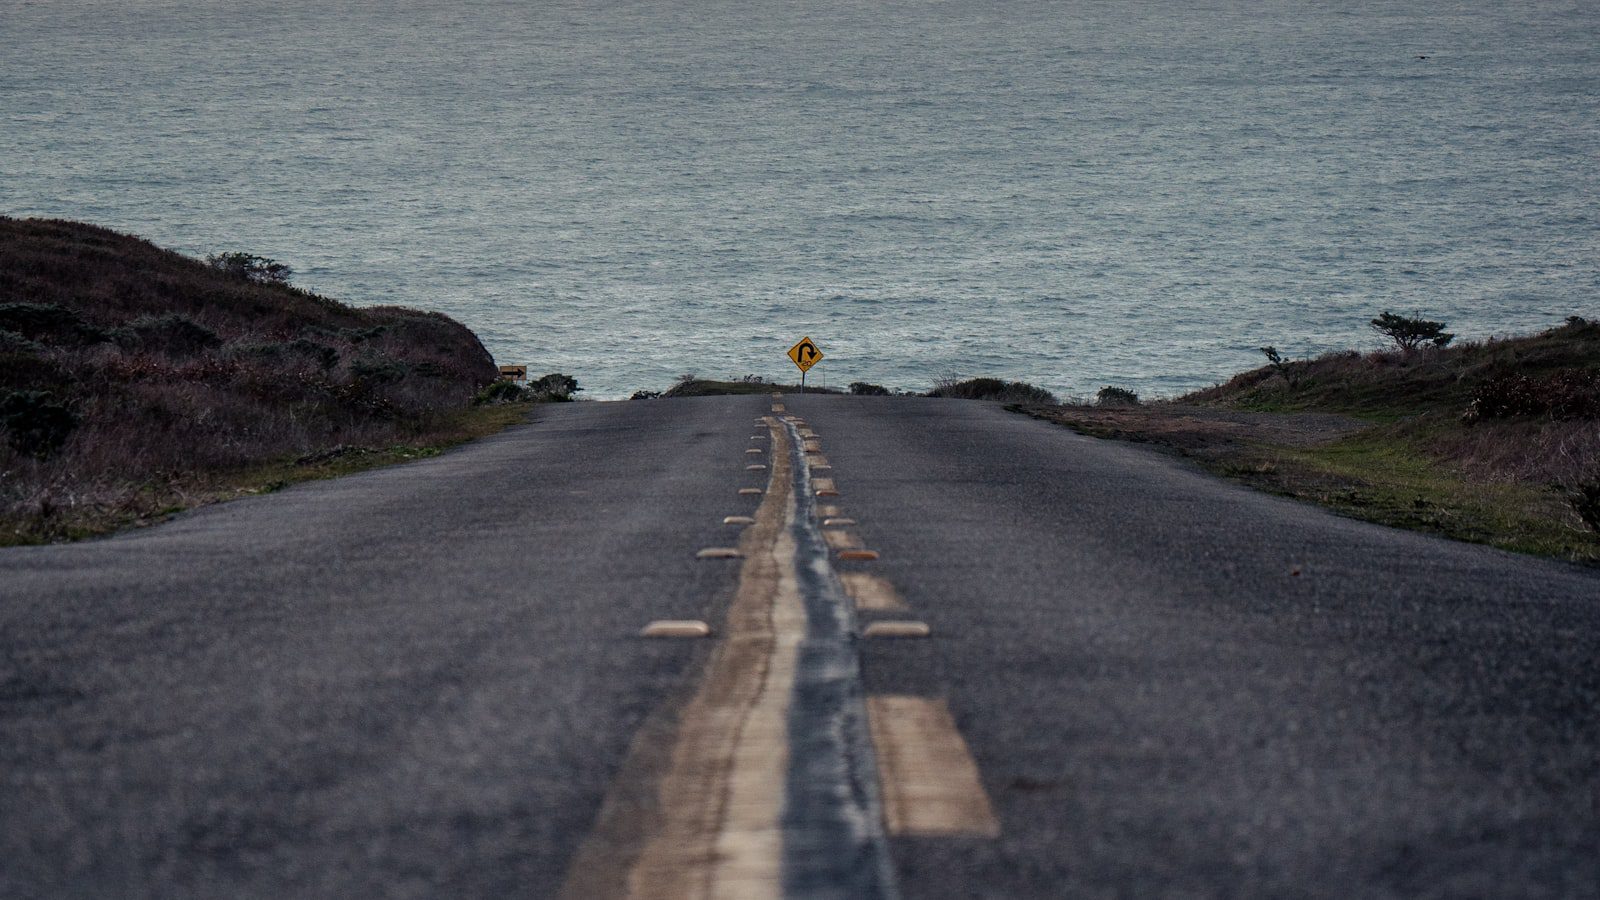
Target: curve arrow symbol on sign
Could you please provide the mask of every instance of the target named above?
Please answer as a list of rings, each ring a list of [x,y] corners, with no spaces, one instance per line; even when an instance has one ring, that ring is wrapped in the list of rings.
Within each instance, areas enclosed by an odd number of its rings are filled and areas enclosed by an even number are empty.
[[[788,356],[803,373],[807,371],[824,357],[823,353],[809,337],[804,337],[788,350]]]

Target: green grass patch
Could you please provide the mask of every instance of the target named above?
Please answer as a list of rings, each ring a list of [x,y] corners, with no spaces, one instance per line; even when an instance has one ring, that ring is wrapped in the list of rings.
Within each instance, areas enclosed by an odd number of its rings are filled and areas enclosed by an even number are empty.
[[[1569,504],[1556,490],[1515,482],[1489,483],[1469,479],[1429,454],[1422,439],[1399,428],[1381,427],[1312,448],[1249,447],[1202,459],[1202,464],[1216,473],[1270,492],[1313,502],[1347,516],[1515,551],[1587,563],[1600,562],[1600,536],[1585,528]]]

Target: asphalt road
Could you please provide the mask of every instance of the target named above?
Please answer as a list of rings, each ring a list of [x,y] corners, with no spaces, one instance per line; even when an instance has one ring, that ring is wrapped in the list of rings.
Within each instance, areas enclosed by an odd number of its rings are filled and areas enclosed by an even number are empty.
[[[783,401],[822,437],[842,511],[879,559],[833,566],[887,577],[933,637],[858,642],[864,693],[943,698],[964,738],[1000,825],[999,836],[888,838],[898,893],[909,897],[1205,896],[1593,896],[1600,872],[1600,573],[1367,525],[1224,484],[1146,449],[1088,439],[978,402],[790,396]],[[648,620],[693,617],[720,624],[740,585],[736,561],[696,559],[696,551],[737,539],[723,516],[754,513],[766,475],[746,469],[754,419],[770,413],[768,396],[540,406],[531,423],[441,457],[201,510],[162,526],[78,545],[0,550],[0,897],[548,897],[558,892],[647,723],[685,704],[718,640],[644,640],[635,635]]]

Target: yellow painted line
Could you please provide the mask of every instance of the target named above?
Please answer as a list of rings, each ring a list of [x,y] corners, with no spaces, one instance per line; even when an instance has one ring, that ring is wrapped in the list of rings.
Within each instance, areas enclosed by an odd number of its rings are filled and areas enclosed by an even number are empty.
[[[866,697],[870,729],[878,761],[886,825],[892,835],[997,837],[1001,830],[975,764],[944,701],[928,698],[896,695]]]
[[[852,518],[842,517],[827,517],[822,522],[823,527],[845,526],[849,526],[858,524],[856,520]]]
[[[749,525],[754,524],[755,519],[749,516],[731,515],[723,518],[723,524],[732,525]]]
[[[743,557],[743,553],[738,548],[724,547],[714,547],[700,550],[696,554],[697,559],[737,559]]]
[[[843,515],[840,507],[833,505],[821,505],[818,509],[819,514],[825,517],[829,517]]]
[[[861,547],[861,541],[852,533],[844,530],[832,529],[825,529],[822,533],[827,544],[833,550],[844,550],[857,549]]]
[[[747,471],[762,471],[768,468],[765,464],[750,464],[745,467]]]
[[[807,458],[808,467],[813,471],[821,469],[832,469],[831,464],[824,455],[814,455]]]
[[[711,629],[705,622],[697,620],[657,620],[649,623],[640,632],[640,636],[654,638],[697,638],[706,637],[711,634]]]
[[[746,455],[762,455],[764,451],[759,448],[750,448],[745,451]]]
[[[777,413],[786,412],[786,407],[782,404],[778,404],[774,403],[771,408],[771,411]]]
[[[838,558],[842,560],[870,561],[879,559],[879,555],[878,551],[859,549],[846,549],[838,552]]]
[[[762,489],[758,488],[742,488],[738,490],[738,494],[743,495],[759,495],[763,493]]]
[[[925,638],[930,636],[931,630],[926,623],[915,621],[882,621],[870,623],[862,632],[862,638]]]
[[[774,430],[775,450],[767,492],[752,524],[741,533],[739,548],[744,554],[737,591],[693,696],[647,720],[609,791],[594,828],[571,863],[560,896],[569,900],[594,898],[760,900],[782,900],[783,812],[789,765],[789,707],[807,622],[795,561],[792,467],[784,433]]]
[[[808,441],[804,443],[803,448],[804,452],[808,454],[818,454],[822,453],[822,449],[820,443],[815,441]]]
[[[856,572],[846,572],[839,575],[845,590],[854,601],[857,609],[872,611],[902,611],[908,608],[907,604],[888,580],[874,575]]]

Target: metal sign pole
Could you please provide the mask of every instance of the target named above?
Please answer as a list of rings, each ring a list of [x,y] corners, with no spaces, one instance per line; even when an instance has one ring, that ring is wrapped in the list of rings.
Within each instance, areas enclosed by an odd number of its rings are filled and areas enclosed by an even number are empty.
[[[802,370],[801,393],[803,394],[805,393],[807,372],[804,370]]]

